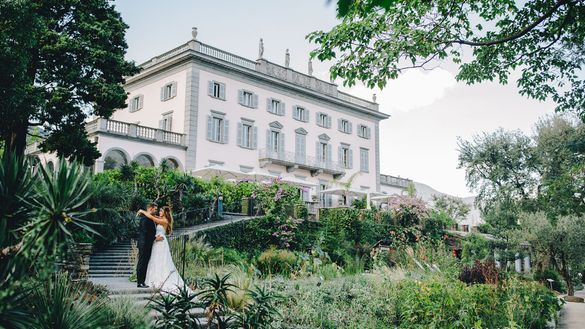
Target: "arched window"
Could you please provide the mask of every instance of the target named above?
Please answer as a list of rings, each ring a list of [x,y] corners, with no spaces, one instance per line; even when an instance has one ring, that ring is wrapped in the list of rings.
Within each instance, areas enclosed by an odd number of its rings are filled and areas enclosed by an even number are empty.
[[[169,169],[177,169],[179,168],[179,164],[178,163],[175,159],[170,158],[166,158],[161,162],[164,162]]]
[[[141,154],[135,158],[135,161],[141,166],[148,167],[152,167],[154,166],[154,162],[151,156],[150,156],[146,154]]]
[[[106,154],[104,162],[104,170],[109,170],[118,168],[126,164],[127,164],[127,159],[125,155],[122,151],[118,150],[111,150]]]

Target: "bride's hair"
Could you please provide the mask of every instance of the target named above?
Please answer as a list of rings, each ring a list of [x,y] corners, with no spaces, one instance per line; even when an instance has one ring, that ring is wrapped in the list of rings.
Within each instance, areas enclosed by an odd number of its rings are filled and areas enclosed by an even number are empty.
[[[168,224],[167,223],[166,230],[166,234],[169,235],[172,233],[173,219],[171,208],[168,206],[164,206],[162,207],[163,211],[163,215],[166,219]]]

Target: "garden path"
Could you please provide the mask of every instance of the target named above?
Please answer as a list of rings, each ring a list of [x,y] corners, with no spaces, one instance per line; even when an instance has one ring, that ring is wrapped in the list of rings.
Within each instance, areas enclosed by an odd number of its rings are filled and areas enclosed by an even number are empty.
[[[579,303],[567,302],[561,311],[559,326],[560,329],[585,329],[585,303]],[[575,291],[575,296],[585,298],[585,290]]]

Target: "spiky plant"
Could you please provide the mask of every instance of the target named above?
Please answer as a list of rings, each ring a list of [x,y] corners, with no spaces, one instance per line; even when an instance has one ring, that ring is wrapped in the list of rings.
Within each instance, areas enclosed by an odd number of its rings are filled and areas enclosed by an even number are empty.
[[[273,324],[280,315],[276,303],[281,297],[275,294],[264,287],[256,286],[251,290],[247,290],[251,300],[246,306],[242,312],[236,313],[236,319],[239,327],[246,329],[266,329],[273,328]]]
[[[175,291],[170,293],[162,293],[151,300],[150,308],[158,313],[155,322],[156,328],[168,329],[191,328],[200,328],[200,324],[198,319],[191,311],[196,305],[195,300],[196,296],[188,287],[184,286]]]
[[[39,180],[35,187],[36,196],[27,202],[34,210],[34,217],[25,228],[24,244],[23,249],[28,251],[35,255],[45,255],[49,257],[58,255],[67,241],[71,240],[73,231],[78,230],[88,231],[97,234],[90,226],[95,224],[83,218],[88,214],[95,211],[95,209],[87,209],[86,204],[92,195],[90,174],[84,167],[79,164],[61,159],[57,168],[53,171],[41,167]]]
[[[231,315],[227,306],[229,302],[228,299],[228,294],[234,292],[235,286],[229,282],[230,277],[229,273],[221,277],[216,272],[213,277],[203,279],[201,285],[201,291],[197,295],[202,307],[206,310],[209,323],[217,323],[218,328],[227,328],[231,320]]]
[[[33,311],[31,312],[34,323],[32,327],[42,329],[52,329],[56,328],[65,329],[79,329],[102,328],[106,326],[108,320],[106,316],[105,298],[92,298],[78,285],[71,283],[67,275],[63,274],[58,274],[46,281],[37,289],[33,289],[29,301],[29,305]]]

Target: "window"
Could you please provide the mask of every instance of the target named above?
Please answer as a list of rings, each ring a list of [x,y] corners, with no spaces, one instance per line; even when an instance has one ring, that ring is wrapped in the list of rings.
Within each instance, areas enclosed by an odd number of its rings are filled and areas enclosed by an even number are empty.
[[[339,161],[340,165],[347,169],[352,169],[353,165],[353,160],[352,151],[347,144],[342,144],[339,148]]]
[[[168,113],[163,114],[163,116],[162,120],[159,121],[159,129],[168,131],[172,131],[172,112]]]
[[[112,150],[108,152],[107,152],[105,157],[104,160],[104,170],[109,170],[119,168],[124,165],[128,163],[126,156],[122,151],[118,150]]]
[[[369,150],[364,148],[360,148],[360,171],[365,172],[369,172]]]
[[[364,125],[360,124],[358,127],[358,136],[366,139],[370,139],[371,137],[371,129],[368,127]]]
[[[154,166],[154,162],[151,156],[150,156],[146,154],[141,154],[137,156],[134,161],[140,165],[140,166],[147,167],[152,167]]]
[[[177,84],[177,82],[170,82],[172,83],[165,84],[161,89],[161,101],[166,101],[176,96]]]
[[[256,149],[257,143],[257,127],[254,127],[252,121],[243,120],[238,126],[238,145],[241,147],[251,149]]]
[[[245,90],[239,90],[238,94],[239,104],[240,104],[247,107],[253,108],[257,108],[258,98],[259,97],[252,92]]]
[[[348,120],[344,119],[338,119],[338,130],[345,133],[350,134],[352,133],[352,126],[350,122]]]
[[[309,120],[309,115],[308,110],[304,108],[299,106],[295,106],[293,110],[293,118],[296,120],[304,122],[308,122]]]
[[[279,100],[271,98],[267,98],[267,111],[273,114],[284,116],[285,114],[285,103]]]
[[[225,84],[223,83],[212,80],[208,82],[208,95],[214,98],[218,99],[225,100]]]
[[[267,131],[267,152],[269,156],[280,158],[284,157],[285,153],[284,150],[284,146],[285,138],[284,133],[277,129],[271,129]]]
[[[328,114],[320,112],[318,112],[316,117],[317,125],[326,128],[331,128],[331,118]]]
[[[214,112],[208,116],[208,132],[207,137],[209,141],[226,144],[228,143],[228,120],[224,120],[224,113]]]
[[[328,157],[327,148],[328,150],[328,144],[325,142],[319,142],[319,151],[318,156],[320,161],[324,161],[325,162],[329,160]]]
[[[304,164],[306,160],[306,134],[304,134],[297,132],[295,135],[295,159],[296,163]]]
[[[142,109],[143,105],[143,95],[138,95],[134,97],[133,97],[130,102],[129,107],[130,112],[134,112],[139,110]]]

